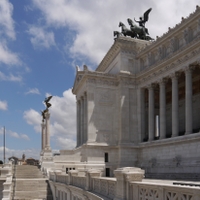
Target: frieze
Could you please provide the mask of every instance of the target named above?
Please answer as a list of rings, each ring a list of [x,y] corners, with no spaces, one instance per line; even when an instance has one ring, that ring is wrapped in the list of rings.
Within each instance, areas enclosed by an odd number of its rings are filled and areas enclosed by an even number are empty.
[[[181,57],[176,60],[174,58],[174,62],[173,62],[170,64],[169,65],[165,65],[165,67],[161,68],[158,72],[154,72],[154,74],[148,75],[149,76],[143,78],[138,81],[138,83],[142,83],[147,80],[149,80],[155,78],[155,74],[156,75],[160,74],[165,73],[170,70],[174,68],[182,63],[183,63],[190,60],[190,59],[194,57],[199,53],[200,53],[200,47],[199,47],[195,49],[191,52],[190,52],[187,54]],[[148,73],[149,70],[155,68],[156,66],[154,65],[150,67],[145,69],[144,71],[140,72],[140,74],[147,73]],[[162,66],[162,63],[161,64]]]

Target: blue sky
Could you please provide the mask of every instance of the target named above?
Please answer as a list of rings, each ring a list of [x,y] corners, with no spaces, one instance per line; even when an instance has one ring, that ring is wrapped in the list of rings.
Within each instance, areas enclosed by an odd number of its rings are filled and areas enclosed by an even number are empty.
[[[160,1],[152,0],[145,0],[141,2],[130,0],[109,0],[105,1],[101,0],[7,0],[0,0],[0,120],[0,160],[3,160],[3,126],[6,126],[6,158],[13,155],[20,157],[24,153],[29,157],[39,158],[39,154],[41,149],[41,135],[40,130],[41,118],[40,111],[45,108],[42,102],[46,96],[51,95],[55,96],[51,99],[52,107],[50,108],[51,116],[51,146],[53,150],[66,149],[74,148],[76,143],[76,101],[74,96],[71,91],[74,82],[76,65],[82,67],[85,63],[92,71],[96,68],[109,48],[113,43],[113,30],[121,31],[118,26],[120,20],[128,26],[126,19],[130,17],[138,19],[148,8],[152,8],[149,20],[146,24],[152,37],[160,36],[168,30],[168,27],[173,27],[181,21],[181,17],[187,17],[190,13],[195,11],[196,7],[199,3],[199,0],[193,0],[188,4],[188,0],[164,0]]]

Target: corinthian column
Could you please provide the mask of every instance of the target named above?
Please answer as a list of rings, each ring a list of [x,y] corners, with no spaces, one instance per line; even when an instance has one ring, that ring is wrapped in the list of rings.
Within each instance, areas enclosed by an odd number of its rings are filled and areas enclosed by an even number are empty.
[[[190,68],[188,66],[185,71],[185,79],[186,83],[185,92],[185,116],[186,128],[185,126],[186,131],[185,134],[191,134],[193,129],[192,124],[193,120],[191,119],[193,118],[192,111],[192,72]]]
[[[149,122],[148,120],[149,132],[149,141],[150,141],[154,140],[155,130],[155,126],[154,111],[154,89],[152,85],[151,84],[148,88],[149,94],[149,111],[148,116]]]
[[[161,80],[159,84],[160,94],[159,92],[160,96],[159,98],[160,100],[160,139],[164,139],[166,136],[166,93],[165,84],[165,80]]]
[[[80,104],[80,145],[84,144],[83,143],[84,131],[84,117],[83,119],[84,115],[84,101],[83,97],[81,97]]]
[[[45,113],[46,125],[46,136],[45,140],[46,144],[45,146],[45,150],[51,150],[50,145],[50,129],[49,128],[50,124],[49,119],[50,121],[50,113],[48,111]]]
[[[174,137],[178,136],[179,132],[179,123],[178,110],[179,106],[178,99],[178,75],[179,74],[175,73],[171,76],[172,80],[172,137]]]
[[[45,126],[44,121],[43,119],[41,126],[41,150],[43,151],[45,148]]]
[[[83,143],[86,143],[87,141],[87,95],[85,91],[84,96],[84,139]]]
[[[80,102],[78,99],[77,104],[77,147],[80,146]]]

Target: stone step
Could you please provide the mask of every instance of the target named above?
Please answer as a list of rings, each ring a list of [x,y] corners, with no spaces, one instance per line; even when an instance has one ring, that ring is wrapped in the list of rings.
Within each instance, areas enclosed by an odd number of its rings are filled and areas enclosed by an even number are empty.
[[[48,184],[48,180],[44,177],[43,173],[35,166],[17,166],[14,168],[13,181],[13,198],[11,199],[20,200],[31,200],[35,199],[39,200],[40,199],[53,200],[52,195],[50,188]]]
[[[46,199],[47,193],[48,192],[44,190],[42,191],[15,191],[15,194],[14,199],[22,199],[20,200],[24,199],[22,200],[27,199]]]

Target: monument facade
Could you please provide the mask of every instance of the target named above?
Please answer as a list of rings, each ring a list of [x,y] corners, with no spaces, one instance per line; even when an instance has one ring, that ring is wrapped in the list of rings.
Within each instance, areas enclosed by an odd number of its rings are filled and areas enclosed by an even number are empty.
[[[77,101],[77,147],[72,150],[61,150],[60,155],[54,156],[51,165],[43,165],[48,174],[54,199],[108,199],[123,200],[127,199],[142,200],[170,200],[179,199],[183,200],[200,199],[200,183],[191,181],[200,181],[200,49],[200,9],[197,5],[195,12],[186,18],[182,18],[182,21],[173,28],[169,28],[168,32],[154,41],[149,37],[142,18],[138,22],[143,30],[142,36],[132,30],[128,30],[120,23],[123,28],[121,33],[114,31],[115,41],[95,71],[90,71],[85,64],[82,71],[77,67],[76,77],[72,91]],[[130,26],[135,26],[130,19]],[[151,9],[146,11],[148,16]],[[146,21],[148,18],[143,17]]]
[[[141,167],[146,170],[147,176],[163,178],[170,177],[179,177],[179,174],[183,178],[182,173],[186,177],[191,179],[196,178],[200,179],[199,162],[198,155],[200,151],[199,144],[200,132],[200,16],[200,10],[197,5],[196,11],[187,18],[182,18],[181,23],[177,25],[155,41],[149,41],[120,36],[116,38],[114,43],[104,58],[95,71],[88,70],[87,66],[83,66],[83,72],[77,69],[77,73],[73,89],[73,93],[76,95],[77,103],[77,148],[83,148],[84,145],[86,149],[93,147],[99,150],[99,155],[94,157],[105,158],[105,152],[109,158],[109,162],[105,164],[111,172],[118,167],[133,166]],[[85,159],[87,162],[92,161],[92,151],[87,153]]]

